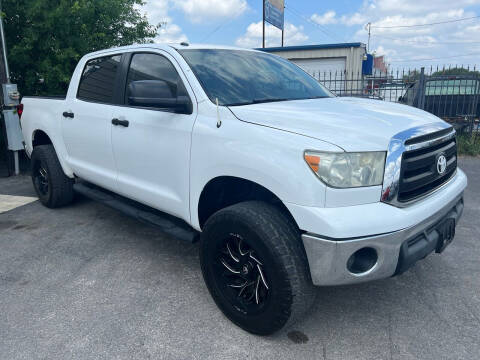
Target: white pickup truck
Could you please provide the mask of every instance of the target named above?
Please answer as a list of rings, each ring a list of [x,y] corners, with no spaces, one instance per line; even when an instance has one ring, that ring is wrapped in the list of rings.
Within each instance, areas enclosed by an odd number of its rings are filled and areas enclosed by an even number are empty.
[[[206,284],[214,300],[227,317],[245,330],[258,334],[269,334],[293,322],[308,309],[315,295],[314,286],[351,284],[399,275],[428,254],[442,251],[451,242],[463,208],[463,193],[467,183],[466,175],[458,168],[455,131],[451,126],[433,115],[408,106],[358,98],[338,98],[295,65],[279,57],[259,51],[222,47],[147,44],[111,49],[88,54],[81,59],[72,77],[66,98],[24,97],[21,121],[26,151],[31,157],[33,184],[42,203],[51,209],[71,203],[77,191],[159,227],[165,232],[192,242],[199,237],[201,267]]]

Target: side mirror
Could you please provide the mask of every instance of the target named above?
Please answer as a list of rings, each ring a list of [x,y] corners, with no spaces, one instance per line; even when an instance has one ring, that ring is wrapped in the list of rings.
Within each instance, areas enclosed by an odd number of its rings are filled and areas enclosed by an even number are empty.
[[[145,107],[151,107],[167,109],[171,109],[179,113],[192,114],[192,104],[188,96],[181,95],[177,97],[177,84],[161,80],[140,80],[138,81],[132,81],[128,86],[127,92],[128,96],[128,104],[131,105]]]

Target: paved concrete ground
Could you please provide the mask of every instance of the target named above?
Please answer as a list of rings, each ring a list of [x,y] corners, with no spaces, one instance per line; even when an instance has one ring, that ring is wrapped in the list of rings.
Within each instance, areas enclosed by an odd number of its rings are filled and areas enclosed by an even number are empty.
[[[161,236],[157,230],[89,200],[80,200],[72,206],[58,210],[48,210],[35,201],[0,214],[0,359],[9,359],[298,359],[479,359],[480,350],[480,159],[462,159],[461,164],[469,176],[470,184],[466,194],[466,208],[454,242],[442,256],[432,255],[402,276],[363,285],[325,288],[319,289],[317,302],[309,317],[292,329],[264,338],[247,334],[228,321],[215,306],[203,282],[198,261],[198,246]],[[30,180],[25,178],[0,179],[0,194],[25,197],[34,196]]]
[[[37,197],[33,196],[8,195],[0,194],[0,213],[6,212],[16,208],[27,204],[37,200]]]

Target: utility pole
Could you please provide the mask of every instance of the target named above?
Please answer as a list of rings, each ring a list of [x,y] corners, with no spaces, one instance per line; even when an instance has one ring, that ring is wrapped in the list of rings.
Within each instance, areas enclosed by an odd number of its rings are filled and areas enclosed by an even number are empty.
[[[283,41],[285,30],[285,0],[283,3],[283,19],[282,36],[282,48],[283,46]]]
[[[18,151],[23,150],[23,138],[18,117],[16,114],[16,107],[19,103],[20,96],[17,90],[16,84],[11,84],[7,56],[6,44],[2,17],[0,17],[0,40],[1,44],[0,59],[0,82],[1,84],[0,101],[2,117],[0,120],[2,133],[0,135],[3,137],[5,145],[3,150],[5,150],[8,173],[10,173],[11,165],[11,155],[13,151],[13,158],[15,175],[19,175],[19,155]],[[2,1],[0,0],[0,14],[2,11]]]
[[[1,41],[0,48],[1,46],[0,59],[0,83],[5,83],[10,80],[9,79],[9,72],[8,65],[6,59],[6,52],[4,36],[3,23],[3,18],[0,17],[1,23],[0,21]],[[0,0],[0,14],[2,11],[2,0]],[[0,88],[0,92],[2,91]]]
[[[370,22],[366,24],[365,29],[368,30],[368,38],[367,49],[367,53],[369,52],[370,46],[371,29],[371,22]]]
[[[6,83],[10,83],[10,76],[7,58],[6,45],[4,30],[3,23],[3,17],[1,17],[2,7],[2,1],[0,0],[0,34],[2,46],[3,66],[5,71]]]
[[[263,13],[262,28],[263,26],[262,35],[262,48],[265,48],[265,0],[262,0],[263,4]]]
[[[281,46],[282,47],[284,47],[284,30],[285,24],[283,24],[282,31]],[[285,10],[285,6],[283,6],[283,13]]]
[[[1,172],[0,176],[6,176],[10,175],[11,169],[11,165],[13,161],[12,155],[7,146],[7,136],[5,123],[1,115],[1,108],[3,108],[3,90],[0,85],[0,172]],[[6,58],[4,56],[4,43],[0,39],[0,84],[3,84],[7,82],[7,77],[5,63]],[[3,170],[4,166],[6,170],[6,174],[3,174]],[[1,12],[1,0],[0,1],[0,14]]]

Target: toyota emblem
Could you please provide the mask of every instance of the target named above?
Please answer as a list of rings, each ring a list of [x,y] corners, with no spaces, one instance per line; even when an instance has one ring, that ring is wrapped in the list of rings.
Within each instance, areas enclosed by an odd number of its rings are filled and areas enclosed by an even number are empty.
[[[441,154],[437,159],[437,166],[436,164],[437,171],[439,175],[443,175],[445,173],[447,166],[447,160],[445,156],[446,155]]]

